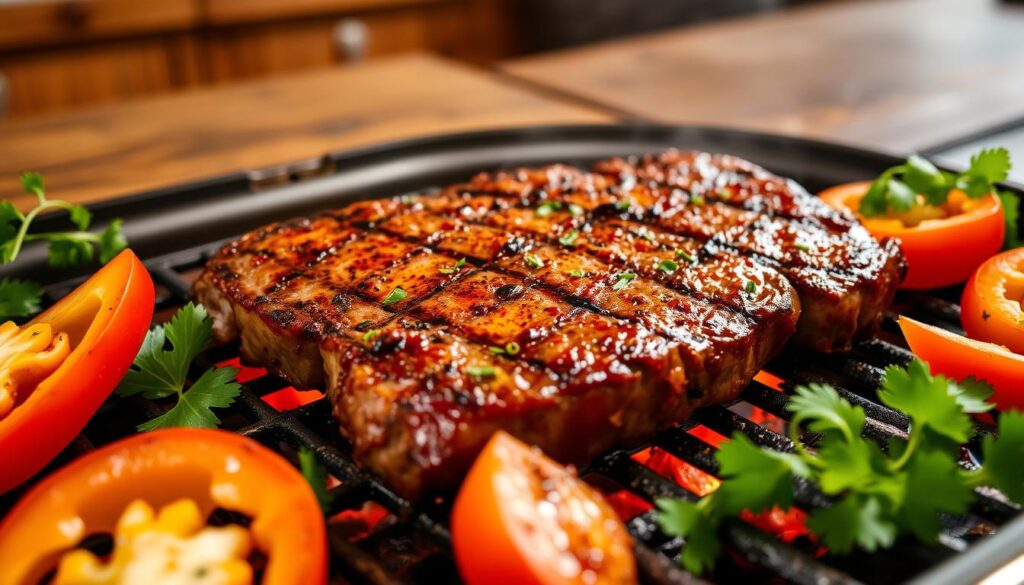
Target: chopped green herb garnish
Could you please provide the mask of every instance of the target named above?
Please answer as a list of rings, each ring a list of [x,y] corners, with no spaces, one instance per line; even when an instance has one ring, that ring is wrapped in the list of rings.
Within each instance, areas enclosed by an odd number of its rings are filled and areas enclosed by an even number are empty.
[[[655,243],[656,239],[655,235],[651,231],[644,229],[646,230],[641,231],[640,236],[644,239],[650,242]]]
[[[573,247],[576,245],[579,235],[579,231],[575,229],[558,238],[559,245],[560,244],[567,247]]]
[[[702,206],[705,205],[705,198],[700,194],[691,194],[689,198],[691,204],[698,206]]]
[[[527,266],[531,268],[538,269],[544,267],[544,262],[539,256],[528,254],[524,257],[524,261]]]
[[[581,216],[586,212],[580,205],[576,204],[571,204],[567,207],[571,215],[576,217]]]
[[[631,206],[632,208],[634,201],[630,198],[618,200],[615,204],[615,208],[621,211],[628,210]]]
[[[505,351],[510,355],[515,356],[522,350],[519,344],[515,342],[508,342],[505,347]]]
[[[363,334],[362,339],[365,342],[369,342],[376,338],[382,332],[378,329],[370,329]]]
[[[694,256],[682,250],[676,250],[675,255],[676,257],[684,260],[689,263],[693,263],[697,260]]]
[[[891,439],[884,448],[864,435],[866,416],[864,409],[845,400],[832,386],[817,384],[797,387],[786,408],[793,414],[787,427],[795,452],[787,453],[759,447],[739,431],[716,452],[722,483],[718,489],[697,502],[659,498],[657,521],[665,535],[686,539],[680,560],[687,569],[698,574],[711,567],[722,551],[717,532],[723,521],[743,514],[775,509],[788,510],[793,504],[793,481],[799,477],[824,494],[832,504],[809,512],[806,525],[832,554],[844,554],[856,547],[869,551],[890,547],[900,535],[912,535],[926,543],[936,542],[942,528],[942,516],[966,513],[974,498],[975,487],[991,485],[1016,502],[1024,501],[1024,477],[1020,463],[1021,446],[1024,442],[1024,414],[1013,410],[1000,413],[997,433],[983,437],[981,466],[969,470],[959,466],[960,447],[974,435],[970,415],[990,410],[991,387],[972,378],[959,382],[929,372],[928,365],[916,359],[907,368],[887,367],[878,394],[882,404],[905,413],[910,421],[908,439]],[[804,428],[820,437],[811,452],[800,441]]]
[[[757,284],[752,281],[748,281],[744,287],[744,291],[749,294],[753,294],[757,292]]]
[[[542,218],[550,216],[554,211],[562,208],[562,203],[557,201],[547,201],[539,205],[535,213],[537,216]]]
[[[673,260],[669,259],[664,259],[658,263],[658,268],[667,273],[672,273],[679,269],[679,264]]]
[[[488,348],[490,353],[494,355],[502,355],[506,353],[506,349],[502,347],[492,346]]]
[[[567,273],[571,276],[577,278],[581,278],[586,276],[586,272],[580,269],[575,269]]]
[[[636,278],[636,274],[632,273],[625,272],[618,275],[614,284],[612,288],[615,290],[621,290],[625,288],[630,282]]]
[[[715,193],[722,199],[728,201],[732,197],[732,193],[729,189],[723,188],[719,188]]]
[[[794,242],[794,247],[803,252],[809,252],[811,248],[807,244],[800,242]]]
[[[955,189],[962,190],[969,198],[978,198],[990,193],[998,193],[994,184],[1006,180],[1011,166],[1009,152],[1004,148],[982,149],[971,158],[969,169],[959,174],[944,172],[935,167],[931,162],[917,155],[912,155],[902,164],[887,169],[874,181],[861,201],[858,210],[864,216],[878,216],[890,211],[903,212],[922,204],[941,205],[946,202],[951,191]]]
[[[404,289],[400,287],[396,287],[383,301],[383,305],[386,306],[399,302],[403,300],[407,297],[408,293]]]
[[[465,371],[470,375],[477,378],[484,378],[496,376],[496,368],[492,366],[468,366]]]
[[[450,267],[439,268],[439,273],[447,275],[453,274],[466,265],[467,261],[466,258],[462,258],[456,263]]]

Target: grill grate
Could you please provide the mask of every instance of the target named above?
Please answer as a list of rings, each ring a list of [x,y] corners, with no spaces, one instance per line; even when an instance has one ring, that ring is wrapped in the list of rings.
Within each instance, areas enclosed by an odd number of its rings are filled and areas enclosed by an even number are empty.
[[[733,131],[652,126],[602,126],[499,131],[431,138],[331,155],[335,172],[324,178],[251,193],[242,174],[93,206],[98,222],[122,216],[136,252],[153,259],[146,263],[158,285],[157,320],[169,318],[188,298],[188,288],[206,260],[223,242],[206,243],[274,220],[348,203],[367,193],[387,196],[460,180],[482,168],[538,164],[559,160],[584,165],[597,158],[632,152],[653,152],[675,146],[734,153],[790,176],[812,189],[873,175],[898,162],[895,158],[833,145]],[[246,435],[293,459],[298,448],[311,448],[338,481],[329,526],[332,583],[458,583],[447,524],[451,501],[440,500],[413,507],[353,462],[350,447],[339,433],[325,398],[280,413],[264,399],[289,385],[268,374],[246,382],[234,406],[217,411],[226,429]],[[892,550],[841,557],[816,555],[818,547],[806,539],[786,543],[741,521],[730,523],[722,531],[728,551],[712,574],[700,580],[682,571],[675,561],[684,543],[660,533],[648,509],[625,522],[636,541],[636,558],[643,581],[651,583],[761,582],[832,583],[898,583],[917,578],[948,584],[972,581],[1020,553],[1024,526],[1017,507],[990,490],[979,489],[971,510],[964,518],[945,518],[943,536],[935,546],[900,540]],[[704,408],[688,421],[660,433],[646,444],[607,454],[580,474],[605,491],[625,490],[646,501],[662,496],[697,497],[639,461],[639,452],[653,447],[711,475],[717,472],[714,448],[704,431],[727,436],[739,430],[761,445],[780,450],[793,449],[787,437],[757,422],[756,411],[787,420],[787,394],[754,380],[735,403]],[[866,433],[882,442],[907,433],[907,417],[880,404],[875,392],[885,366],[910,361],[893,315],[888,315],[878,336],[839,356],[785,351],[765,369],[784,381],[782,390],[812,382],[832,383],[847,400],[863,407],[868,416]],[[161,406],[140,398],[108,399],[80,436],[43,473],[49,472],[88,451],[135,432],[135,425],[162,413]],[[958,290],[948,290],[933,294],[900,294],[892,311],[959,332]],[[48,280],[44,252],[26,249],[16,276]],[[806,510],[829,503],[826,496],[799,480],[794,486],[797,505]],[[194,366],[199,370],[237,357],[237,346],[209,349]],[[49,285],[46,296],[52,301],[64,296],[81,280]],[[0,497],[0,515],[24,492],[23,488]],[[964,462],[973,461],[979,442],[975,438],[964,449]],[[961,552],[981,536],[999,530],[1004,533]],[[978,425],[978,436],[993,432],[991,425]],[[800,438],[812,445],[817,437],[808,432]],[[363,520],[381,518],[369,530]],[[39,229],[52,227],[41,217]]]
[[[290,410],[278,411],[262,398],[288,385],[269,373],[245,382],[235,405],[220,412],[224,427],[255,439],[292,458],[299,447],[311,448],[338,482],[330,516],[364,508],[370,501],[382,507],[387,516],[364,537],[353,541],[342,523],[332,522],[329,531],[332,573],[342,582],[377,583],[409,582],[456,583],[459,579],[450,555],[450,536],[447,526],[450,501],[439,500],[417,507],[393,492],[353,462],[348,445],[338,432],[326,397]],[[803,584],[905,581],[964,549],[977,533],[990,531],[1015,517],[1020,509],[990,491],[980,489],[967,518],[948,518],[938,546],[900,541],[894,549],[866,557],[862,552],[846,557],[815,557],[815,544],[808,542],[788,544],[741,521],[729,523],[723,533],[735,563],[721,562],[710,580],[724,582],[740,578],[755,582],[781,579]],[[726,437],[739,430],[761,446],[789,452],[793,447],[788,438],[746,417],[752,406],[785,420],[787,395],[754,380],[734,404],[705,407],[683,424],[663,431],[647,444],[607,454],[580,473],[590,481],[623,487],[648,502],[659,497],[694,498],[698,497],[631,457],[643,448],[656,447],[707,474],[716,474],[715,447],[688,431],[699,425]],[[765,369],[784,380],[783,387],[820,381],[834,385],[845,398],[863,407],[868,415],[866,434],[884,444],[891,437],[906,436],[907,417],[876,402],[874,393],[886,364],[906,364],[912,355],[890,334],[896,326],[892,316],[887,317],[881,336],[860,343],[851,353],[832,355],[785,352]],[[684,543],[661,535],[649,509],[626,522],[636,542],[636,557],[643,580],[653,583],[706,583],[680,570],[674,561]],[[112,398],[51,468],[107,442],[134,432],[134,425],[163,412],[157,404],[137,398]],[[204,262],[219,246],[220,242],[146,262],[157,285],[156,319],[165,319],[189,299],[188,289]],[[946,300],[917,294],[898,297],[917,309],[913,312],[940,326],[956,328],[958,306]],[[796,504],[804,510],[828,504],[828,498],[800,479],[794,484]],[[236,346],[207,350],[193,365],[199,371],[238,356]],[[77,281],[49,286],[48,296],[60,299]],[[13,503],[17,493],[0,498],[0,511]],[[978,424],[978,435],[992,432],[990,425]],[[801,439],[812,445],[817,437],[808,432]]]

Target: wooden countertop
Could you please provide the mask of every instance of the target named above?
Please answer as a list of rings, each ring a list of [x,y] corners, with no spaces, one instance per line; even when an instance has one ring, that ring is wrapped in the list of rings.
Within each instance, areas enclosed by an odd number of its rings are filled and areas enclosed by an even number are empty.
[[[548,97],[502,81],[495,75],[431,56],[414,55],[373,61],[363,65],[136,102],[51,117],[0,124],[0,194],[22,209],[30,207],[35,198],[21,193],[18,175],[26,169],[42,173],[52,197],[79,202],[89,202],[230,172],[320,156],[325,152],[414,136],[488,128],[539,124],[598,123],[612,120],[608,114]]]
[[[503,63],[502,70],[534,85],[619,111],[622,115],[666,122],[726,126],[822,138],[898,152],[929,147],[1024,116],[1024,5],[992,0],[863,0],[818,4],[757,17],[745,18]]]

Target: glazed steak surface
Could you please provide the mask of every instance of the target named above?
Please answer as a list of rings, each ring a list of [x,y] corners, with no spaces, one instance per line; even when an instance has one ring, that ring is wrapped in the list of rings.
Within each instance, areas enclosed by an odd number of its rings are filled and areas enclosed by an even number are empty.
[[[239,338],[242,358],[268,367],[297,386],[326,388],[343,431],[359,459],[410,498],[454,486],[492,433],[502,428],[563,461],[583,462],[613,447],[633,443],[685,418],[699,406],[733,400],[752,377],[794,335],[808,347],[831,351],[873,331],[901,276],[902,263],[897,246],[876,244],[853,218],[829,211],[797,186],[738,159],[693,153],[669,153],[644,159],[603,161],[591,173],[561,165],[484,175],[436,194],[361,202],[311,218],[278,223],[246,234],[212,257],[193,292],[216,318],[215,333],[221,342]]]

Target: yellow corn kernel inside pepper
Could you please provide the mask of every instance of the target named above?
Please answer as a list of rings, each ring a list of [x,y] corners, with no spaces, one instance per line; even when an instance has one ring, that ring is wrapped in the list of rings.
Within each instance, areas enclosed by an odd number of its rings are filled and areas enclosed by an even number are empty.
[[[10,413],[16,403],[23,401],[26,395],[42,381],[53,373],[67,357],[71,350],[69,336],[62,332],[55,333],[49,323],[33,323],[20,327],[11,321],[0,324],[0,420]]]
[[[120,517],[115,531],[113,552],[106,563],[87,550],[78,549],[63,555],[52,585],[126,585],[144,583],[151,585],[250,585],[253,581],[253,570],[247,558],[252,548],[251,535],[247,529],[236,525],[217,527],[207,526],[194,500],[182,499],[165,506],[157,514],[148,503],[141,500],[131,502]]]

